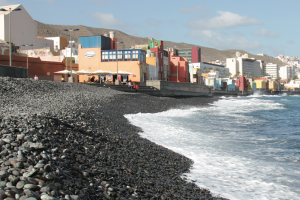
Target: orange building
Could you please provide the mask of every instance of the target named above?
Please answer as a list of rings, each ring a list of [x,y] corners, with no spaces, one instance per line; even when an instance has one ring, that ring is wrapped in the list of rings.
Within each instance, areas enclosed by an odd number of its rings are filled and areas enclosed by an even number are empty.
[[[122,71],[126,71],[134,74],[128,76],[128,77],[119,75],[119,77],[113,76],[106,76],[106,81],[112,82],[118,78],[118,80],[123,81],[123,78],[130,80],[134,82],[138,82],[144,84],[149,77],[149,66],[146,62],[146,51],[139,49],[120,49],[116,50],[118,43],[116,38],[114,38],[114,34],[110,32],[110,37],[102,36],[98,36],[80,37],[79,40],[78,51],[79,63],[78,70],[86,70],[92,72],[99,70],[109,71],[113,72]],[[79,82],[88,81],[89,76],[83,75],[79,75]],[[118,50],[118,56],[116,55]]]
[[[189,81],[188,74],[188,69],[189,71],[188,64],[188,59],[180,56],[175,56],[173,51],[172,50],[174,49],[169,49],[169,72],[168,81],[179,82],[187,82]],[[177,79],[178,77],[178,81]]]

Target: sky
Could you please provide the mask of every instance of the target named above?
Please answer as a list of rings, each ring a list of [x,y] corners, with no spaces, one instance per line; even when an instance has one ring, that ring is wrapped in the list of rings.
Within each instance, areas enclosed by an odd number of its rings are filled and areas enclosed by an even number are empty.
[[[299,53],[300,47],[300,26],[298,25],[300,1],[294,0],[287,0],[283,1],[275,0],[254,0],[250,1],[232,0],[183,0],[179,1],[169,0],[151,0],[147,1],[137,0],[0,0],[0,6],[15,4],[22,4],[33,19],[46,24],[67,25],[84,25],[90,27],[112,29],[118,30],[130,35],[141,37],[151,37],[158,40],[178,42],[182,42],[221,50],[232,49],[238,49],[247,51],[252,54],[266,54],[275,57],[279,54],[300,57]]]

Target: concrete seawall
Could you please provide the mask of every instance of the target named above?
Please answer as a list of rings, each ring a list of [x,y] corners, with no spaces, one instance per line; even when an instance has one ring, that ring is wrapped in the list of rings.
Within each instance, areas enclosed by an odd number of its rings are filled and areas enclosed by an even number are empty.
[[[209,96],[211,93],[211,89],[208,87],[204,85],[188,83],[174,82],[155,80],[147,80],[145,85],[152,87],[156,89],[155,91],[156,95],[154,96]]]

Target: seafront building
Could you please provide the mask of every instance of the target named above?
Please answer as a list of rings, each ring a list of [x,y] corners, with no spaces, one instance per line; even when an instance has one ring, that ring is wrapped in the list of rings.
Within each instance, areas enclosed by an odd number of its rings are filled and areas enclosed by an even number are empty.
[[[146,51],[139,49],[123,49],[119,46],[117,38],[115,38],[113,30],[110,33],[110,37],[102,36],[97,36],[79,37],[78,53],[79,57],[79,70],[84,70],[92,72],[99,70],[115,72],[122,71],[126,71],[132,73],[132,75],[128,75],[128,79],[134,82],[140,82],[141,85],[145,84],[146,80],[149,78],[149,66],[146,62]],[[115,82],[115,80],[123,81],[124,76],[120,75],[114,75],[112,76],[106,76],[106,81],[111,82]],[[89,76],[83,75],[79,75],[79,82],[88,81]]]
[[[37,22],[34,20],[32,18],[26,10],[21,4],[17,4],[13,5],[3,6],[0,7],[8,11],[0,11],[0,40],[9,41],[9,33],[11,33],[11,41],[15,46],[19,46],[21,50],[30,49],[32,47],[21,46],[24,44],[33,44],[34,48],[40,49],[38,48],[50,47],[53,52],[53,40],[49,40],[42,38],[38,38],[37,32]],[[11,31],[9,31],[9,13],[11,18]],[[17,8],[20,8],[20,11],[9,11],[10,9],[13,10]]]
[[[226,68],[228,68],[230,73],[234,76],[245,75],[246,75],[249,77],[261,77],[263,74],[263,61],[259,60],[254,59],[256,58],[236,57],[238,58],[227,58],[226,61]]]
[[[284,67],[280,67],[280,69],[279,73],[282,80],[287,79],[292,79],[295,75],[295,67],[291,66],[282,66]]]
[[[263,72],[264,76],[271,76],[273,80],[277,79],[279,76],[279,69],[280,69],[278,64],[268,63],[264,65],[263,66]]]
[[[44,39],[51,40],[53,40],[53,47],[54,51],[62,50],[63,48],[68,46],[69,42],[66,40],[68,39],[60,36],[56,36],[58,37],[44,37]]]
[[[5,11],[0,11],[0,40],[6,45],[0,45],[0,64],[10,66],[9,36],[11,32],[11,44],[12,48],[11,61],[11,66],[16,67],[28,68],[28,77],[33,78],[36,74],[39,78],[39,80],[54,80],[54,72],[63,70],[64,68],[61,57],[57,56],[53,57],[52,53],[54,49],[54,41],[46,39],[37,35],[37,22],[34,20],[32,18],[26,10],[21,4],[14,4],[16,5],[0,6],[0,8],[7,10]],[[11,11],[15,9],[21,9],[18,11]],[[11,17],[11,23],[9,23],[9,17]],[[9,25],[11,25],[11,31],[9,31]],[[30,43],[34,46],[29,46]],[[21,46],[26,45],[28,46]]]
[[[189,76],[188,59],[184,57],[179,56],[174,54],[175,50],[173,48],[169,48],[168,51],[168,73],[168,77],[167,81],[178,82],[189,82]]]
[[[174,55],[183,57],[187,58],[189,64],[190,63],[194,63],[201,62],[201,48],[197,47],[191,47],[193,48],[188,48],[178,49],[174,48]]]
[[[227,68],[223,65],[209,63],[203,62],[198,62],[194,63],[190,63],[189,66],[189,74],[190,72],[189,82],[194,83],[199,83],[197,82],[204,83],[204,79],[208,79],[209,77],[209,73],[212,72],[210,76],[211,77],[218,79],[219,78],[225,78],[229,77],[229,69]],[[200,80],[197,79],[201,78],[200,79]]]

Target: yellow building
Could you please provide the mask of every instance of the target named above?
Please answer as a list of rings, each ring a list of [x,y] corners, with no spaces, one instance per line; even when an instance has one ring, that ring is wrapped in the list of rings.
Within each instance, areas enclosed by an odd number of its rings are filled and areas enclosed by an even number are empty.
[[[255,80],[256,85],[256,89],[257,89],[260,90],[258,89],[266,90],[266,85],[267,81],[265,80]]]
[[[269,90],[276,91],[280,90],[278,88],[278,82],[274,81],[270,81],[269,84]]]

